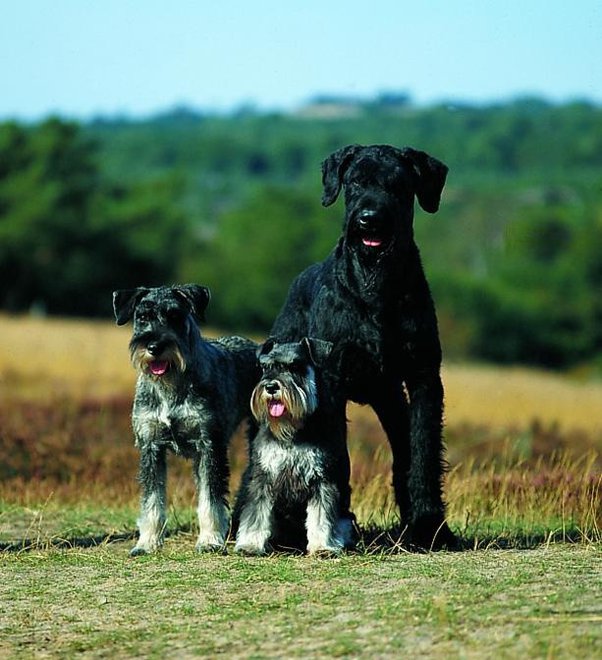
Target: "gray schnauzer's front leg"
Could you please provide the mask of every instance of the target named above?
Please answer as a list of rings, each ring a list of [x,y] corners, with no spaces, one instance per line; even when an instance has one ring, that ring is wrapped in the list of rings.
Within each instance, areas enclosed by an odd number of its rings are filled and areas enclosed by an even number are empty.
[[[250,485],[247,495],[248,499],[243,503],[238,531],[236,538],[235,553],[252,556],[257,555],[264,555],[270,552],[269,540],[272,533],[274,498],[267,484],[260,486],[257,482]]]
[[[137,543],[130,553],[131,557],[154,552],[162,546],[166,520],[166,454],[165,449],[141,444],[139,479],[142,491],[140,516],[137,522],[139,530],[139,538]]]
[[[217,456],[218,447],[208,442],[203,450],[194,457],[194,473],[197,489],[198,500],[197,509],[199,528],[199,534],[196,545],[197,552],[220,552],[224,550],[229,527],[229,511],[226,500],[228,479],[227,456]]]
[[[344,536],[344,526],[339,523],[339,494],[335,485],[330,483],[320,483],[315,493],[308,502],[306,524],[308,543],[307,548],[308,554],[319,554],[338,555],[344,550],[346,543]]]

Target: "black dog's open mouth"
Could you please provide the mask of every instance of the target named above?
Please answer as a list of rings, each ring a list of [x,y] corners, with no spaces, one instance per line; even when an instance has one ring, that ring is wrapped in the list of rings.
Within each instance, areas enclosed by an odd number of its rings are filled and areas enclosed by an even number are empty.
[[[357,232],[357,236],[362,246],[363,246],[370,250],[374,250],[383,249],[389,243],[389,237],[385,236],[385,232],[381,231],[377,228],[359,228]]]
[[[383,239],[379,237],[369,236],[371,237],[365,236],[361,238],[361,240],[364,246],[371,248],[376,248],[381,247],[383,243]]]

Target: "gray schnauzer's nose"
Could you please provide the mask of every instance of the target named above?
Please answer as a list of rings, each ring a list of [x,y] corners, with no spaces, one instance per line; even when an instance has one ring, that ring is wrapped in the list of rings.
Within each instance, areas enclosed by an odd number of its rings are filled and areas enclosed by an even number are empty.
[[[265,386],[265,389],[268,394],[273,395],[277,393],[279,391],[280,387],[277,381],[270,381],[272,382],[268,382]]]
[[[160,354],[162,352],[163,348],[163,344],[159,342],[155,341],[154,341],[147,343],[147,350],[151,355],[156,356]]]

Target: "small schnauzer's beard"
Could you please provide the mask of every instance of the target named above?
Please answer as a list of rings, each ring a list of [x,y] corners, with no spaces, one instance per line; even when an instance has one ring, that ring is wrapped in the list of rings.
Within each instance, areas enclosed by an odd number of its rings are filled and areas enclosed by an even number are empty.
[[[251,397],[251,412],[260,425],[267,425],[274,436],[282,442],[291,442],[298,430],[303,427],[305,419],[317,409],[317,394],[315,381],[312,372],[309,377],[303,380],[303,387],[292,378],[261,380],[254,390]],[[266,389],[266,383],[279,383],[279,391],[271,395]]]
[[[132,343],[131,348],[131,360],[134,367],[138,372],[145,375],[158,380],[171,379],[175,374],[183,373],[186,369],[186,361],[182,353],[176,344],[171,344],[163,350],[159,356],[151,354],[147,349],[145,345]]]

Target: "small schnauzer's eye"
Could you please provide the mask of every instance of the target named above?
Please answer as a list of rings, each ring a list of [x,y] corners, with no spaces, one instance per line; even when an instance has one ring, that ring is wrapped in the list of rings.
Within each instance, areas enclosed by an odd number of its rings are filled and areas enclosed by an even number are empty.
[[[290,370],[295,373],[302,375],[305,375],[306,371],[306,364],[302,361],[293,361],[290,366]]]

